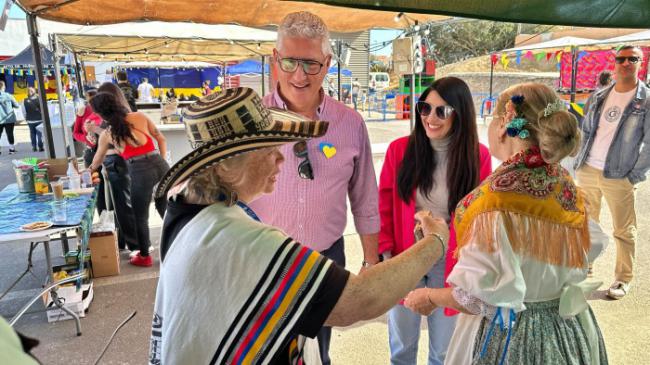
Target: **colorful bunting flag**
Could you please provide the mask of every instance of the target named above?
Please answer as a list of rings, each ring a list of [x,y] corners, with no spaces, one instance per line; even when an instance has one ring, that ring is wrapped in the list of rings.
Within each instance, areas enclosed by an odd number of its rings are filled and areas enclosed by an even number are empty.
[[[533,60],[534,58],[532,51],[528,50],[530,51],[527,51],[524,57],[530,59],[528,60]]]
[[[521,64],[521,61],[522,51],[518,50],[517,52],[516,50],[516,64],[519,65]]]
[[[491,57],[491,62],[493,66],[498,62],[499,58],[500,57],[496,54],[492,54]]]
[[[562,55],[562,51],[556,51],[555,54],[557,62],[559,63],[561,59]]]
[[[14,74],[14,70],[13,69],[9,69],[9,75],[13,75]]]
[[[551,52],[547,52],[546,55],[546,61],[549,61],[553,54]]]
[[[507,54],[503,53],[501,57],[501,62],[505,70],[506,69],[507,69],[509,62],[510,62],[507,56]]]
[[[545,54],[542,52],[538,53],[534,55],[535,56],[535,60],[539,62],[540,61],[544,58]]]
[[[580,51],[577,56],[577,62],[581,62],[580,61],[583,57],[587,55],[587,52],[585,51]]]

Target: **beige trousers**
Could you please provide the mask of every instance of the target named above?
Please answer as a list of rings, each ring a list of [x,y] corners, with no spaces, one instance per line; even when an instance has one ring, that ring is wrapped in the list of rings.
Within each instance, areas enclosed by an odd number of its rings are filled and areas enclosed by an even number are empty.
[[[617,248],[617,254],[615,272],[616,280],[628,283],[632,280],[637,228],[635,209],[635,187],[627,178],[619,179],[604,178],[603,171],[584,164],[576,173],[578,185],[586,194],[589,206],[588,211],[590,217],[599,222],[601,203],[603,196],[608,206],[613,220],[613,234]]]

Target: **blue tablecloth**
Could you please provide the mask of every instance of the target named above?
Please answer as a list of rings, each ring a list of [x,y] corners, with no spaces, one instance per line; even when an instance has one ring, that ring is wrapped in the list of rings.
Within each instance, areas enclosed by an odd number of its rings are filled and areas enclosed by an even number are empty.
[[[53,194],[43,195],[18,192],[17,184],[11,184],[0,192],[0,234],[4,234],[21,232],[20,227],[25,224],[37,221],[52,221],[52,203],[54,199]],[[96,193],[90,194],[83,194],[73,197],[66,197],[66,212],[67,220],[61,223],[57,222],[54,226],[74,226],[82,224],[84,220],[84,215],[90,207],[94,207],[94,198]],[[92,212],[90,212],[90,220],[92,220]]]

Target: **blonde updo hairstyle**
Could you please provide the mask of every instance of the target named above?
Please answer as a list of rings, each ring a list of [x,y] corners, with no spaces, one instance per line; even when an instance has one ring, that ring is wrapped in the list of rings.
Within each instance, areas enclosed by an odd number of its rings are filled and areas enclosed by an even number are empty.
[[[544,117],[544,110],[550,104],[560,98],[551,88],[543,84],[535,83],[524,83],[512,86],[502,92],[496,102],[495,115],[502,116],[506,115],[508,103],[512,103],[511,97],[517,95],[524,95],[524,101],[518,108],[527,122],[523,128],[529,131],[529,137],[522,140],[534,145],[538,145],[543,159],[548,163],[557,163],[565,157],[574,154],[578,149],[580,142],[580,134],[577,120],[573,114],[566,110],[556,111]]]

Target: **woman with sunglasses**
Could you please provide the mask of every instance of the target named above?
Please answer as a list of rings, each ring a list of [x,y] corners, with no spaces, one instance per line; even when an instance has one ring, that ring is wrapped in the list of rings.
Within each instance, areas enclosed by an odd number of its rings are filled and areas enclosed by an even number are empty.
[[[381,228],[379,240],[379,251],[386,257],[398,255],[414,244],[415,211],[427,210],[451,223],[452,213],[459,201],[491,173],[491,159],[487,148],[479,143],[474,105],[469,88],[465,82],[455,77],[446,77],[436,81],[422,93],[416,105],[416,124],[410,136],[400,138],[392,142],[387,151],[379,183],[379,207],[381,218]],[[388,324],[392,364],[416,364],[421,316],[410,311],[400,303],[389,312]],[[438,310],[427,317],[429,338],[429,364],[443,364],[449,340],[454,329],[455,319]],[[451,225],[449,247],[446,259],[437,262],[420,281],[417,287],[440,288],[444,286],[446,272],[450,272],[454,262],[451,253],[455,248],[455,233]]]

